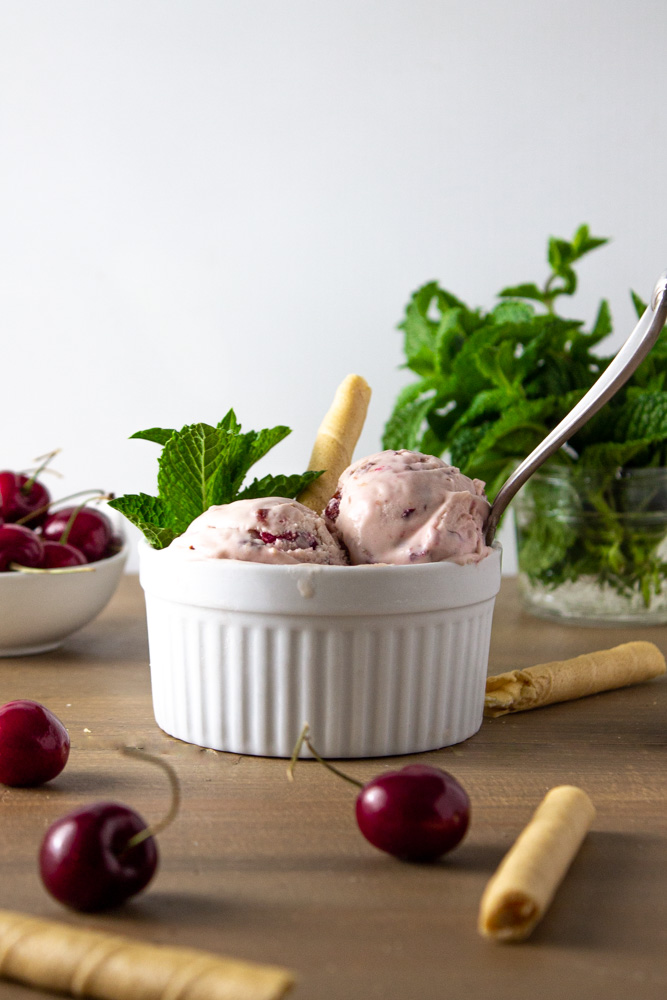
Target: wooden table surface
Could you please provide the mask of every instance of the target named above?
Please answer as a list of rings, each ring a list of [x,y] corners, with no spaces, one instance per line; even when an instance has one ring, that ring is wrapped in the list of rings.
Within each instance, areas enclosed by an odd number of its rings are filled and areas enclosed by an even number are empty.
[[[159,731],[152,716],[143,598],[136,578],[129,576],[103,614],[54,653],[0,660],[0,703],[19,697],[43,701],[67,724],[73,746],[67,769],[40,790],[1,789],[0,906],[153,941],[199,947],[234,957],[288,966],[298,975],[293,1000],[442,1000],[447,997],[504,1000],[599,1000],[664,998],[667,994],[667,682],[663,680],[483,723],[480,732],[462,745],[413,757],[451,770],[469,791],[473,807],[470,832],[458,849],[434,865],[402,863],[372,848],[357,830],[353,813],[355,791],[313,761],[299,763],[293,784],[286,780],[285,761],[205,751],[172,739]],[[154,765],[121,756],[115,748],[121,742],[164,754],[179,774],[183,801],[178,819],[160,835],[161,867],[149,889],[119,910],[90,917],[68,912],[47,895],[37,873],[36,857],[43,832],[51,822],[75,806],[98,799],[114,799],[136,807],[148,821],[159,819],[170,799],[166,778]],[[597,819],[545,918],[528,943],[498,946],[481,938],[476,929],[477,907],[486,882],[546,791],[559,783],[577,783],[587,791],[597,807]],[[646,638],[667,651],[667,626],[632,630],[566,627],[536,620],[519,609],[514,581],[505,578],[496,608],[489,668],[491,673],[608,647],[632,638]],[[403,763],[407,757],[346,762],[347,770],[363,781]],[[0,1000],[44,996],[22,986],[2,982]]]

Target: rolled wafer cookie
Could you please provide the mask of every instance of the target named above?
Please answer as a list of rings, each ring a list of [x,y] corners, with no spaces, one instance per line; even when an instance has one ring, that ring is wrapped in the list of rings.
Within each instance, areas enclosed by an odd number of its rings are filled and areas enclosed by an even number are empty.
[[[308,470],[325,470],[323,475],[310,484],[297,498],[303,504],[320,514],[335,491],[341,472],[351,464],[353,453],[363,427],[372,390],[360,375],[349,374],[339,386],[331,405],[320,426],[313,446]]]
[[[521,670],[514,670],[487,678],[484,709],[485,716],[494,717],[540,707],[646,681],[665,673],[666,667],[664,654],[653,643],[645,641],[632,641],[609,649],[581,655],[571,659],[540,664]]]
[[[500,941],[520,941],[528,937],[544,915],[594,819],[595,809],[587,794],[576,786],[563,785],[551,788],[487,885],[481,900],[477,929],[483,936]]]
[[[100,1000],[281,1000],[294,983],[293,976],[286,969],[225,958],[199,950],[147,944],[131,939],[0,909],[0,976],[45,990]]]

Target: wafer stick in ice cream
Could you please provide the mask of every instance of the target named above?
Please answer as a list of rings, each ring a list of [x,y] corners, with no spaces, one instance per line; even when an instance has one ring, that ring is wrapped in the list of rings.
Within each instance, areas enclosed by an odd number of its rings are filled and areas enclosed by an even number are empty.
[[[333,401],[319,428],[308,466],[308,470],[325,470],[323,475],[310,484],[297,498],[303,504],[320,514],[335,491],[341,472],[351,464],[353,453],[363,427],[372,390],[360,375],[350,374],[345,378],[336,391]]]
[[[544,915],[594,819],[595,809],[588,796],[583,790],[574,786],[565,785],[551,788],[487,885],[480,904],[478,930],[483,936],[500,941],[519,941],[527,938]]]
[[[514,670],[487,678],[484,713],[489,718],[536,708],[646,681],[665,673],[666,667],[664,654],[654,644],[646,641],[632,641],[609,649],[581,655],[567,660],[544,663],[521,670]]]
[[[286,969],[225,958],[200,950],[147,944],[131,939],[0,909],[0,976],[44,990],[100,1000],[281,1000],[293,984],[293,976]]]

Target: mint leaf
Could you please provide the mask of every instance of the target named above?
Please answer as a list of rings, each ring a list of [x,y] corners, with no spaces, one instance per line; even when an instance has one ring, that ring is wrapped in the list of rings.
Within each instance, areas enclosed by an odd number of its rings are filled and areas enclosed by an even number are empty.
[[[322,471],[308,471],[302,474],[297,474],[289,476],[280,475],[278,476],[268,475],[259,480],[255,479],[238,493],[236,499],[253,499],[261,497],[278,497],[293,498],[297,496],[312,482],[321,476]]]
[[[411,450],[416,449],[419,442],[427,415],[432,408],[432,399],[428,397],[415,400],[402,406],[387,423],[383,438],[383,447],[388,449],[395,448],[407,448]]]
[[[619,409],[613,424],[613,437],[615,441],[634,440],[664,440],[667,436],[667,391],[634,393],[630,391],[626,401]]]
[[[489,318],[492,318],[494,322],[501,324],[510,323],[529,323],[533,318],[535,314],[534,308],[529,303],[507,299],[499,303],[489,314]]]
[[[145,439],[161,445],[165,445],[169,439],[175,432],[173,429],[156,428],[136,432],[130,435],[130,439]]]
[[[506,287],[498,293],[499,297],[504,298],[524,298],[533,300],[544,303],[546,299],[545,293],[534,283],[525,283]]]
[[[427,377],[442,369],[443,363],[466,335],[474,330],[481,322],[480,313],[469,309],[462,301],[443,289],[435,282],[429,282],[414,292],[406,308],[405,316],[399,327],[404,333],[404,350],[406,357],[406,366],[419,375]]]
[[[236,417],[234,410],[231,408],[222,419],[217,426],[222,430],[226,430],[232,433],[239,433],[241,430],[241,426]]]
[[[414,293],[411,302],[407,305],[405,318],[398,328],[404,330],[404,349],[407,366],[420,375],[430,375],[436,370],[435,355],[437,323],[428,317],[428,312],[436,290],[434,285],[430,284]]]
[[[582,224],[577,230],[573,238],[572,244],[573,254],[573,260],[579,259],[587,253],[609,242],[609,238],[603,238],[591,237],[588,225]]]
[[[598,342],[612,333],[613,326],[609,304],[606,300],[602,300],[600,304],[594,324],[589,337],[589,343],[593,344]]]
[[[184,528],[212,504],[225,501],[218,499],[221,491],[217,486],[221,465],[220,457],[224,454],[223,462],[228,465],[228,455],[223,453],[228,432],[203,424],[196,424],[184,428],[177,434],[172,435],[165,445],[159,460],[158,483],[159,496],[168,503],[175,521]]]
[[[497,345],[487,345],[480,348],[475,359],[477,366],[482,374],[493,384],[511,394],[516,374],[516,359],[514,346],[509,340]]]
[[[140,529],[154,547],[159,548],[169,544],[179,532],[178,527],[171,524],[171,514],[166,504],[159,498],[142,493],[137,495],[127,495],[110,500],[108,505],[119,511],[133,524]]]
[[[433,406],[435,388],[438,383],[438,379],[423,379],[400,389],[393,411],[386,424],[383,435],[382,444],[385,449],[400,449],[407,446],[401,442],[407,440],[416,440],[417,431],[424,419],[424,411],[428,412]]]
[[[492,387],[493,383],[484,374],[476,362],[481,351],[500,344],[507,335],[506,327],[491,323],[482,326],[469,335],[454,358],[447,374],[443,394],[452,399],[468,401],[478,392]]]
[[[234,412],[231,408],[215,427],[204,423],[187,425],[179,431],[155,428],[132,435],[163,445],[158,461],[158,493],[156,497],[142,494],[119,497],[109,503],[140,529],[153,547],[162,548],[187,529],[190,523],[212,505],[226,504],[240,497],[249,498],[276,495],[292,498],[322,473],[318,471],[309,471],[302,474],[267,476],[243,488],[243,483],[250,468],[291,432],[285,425],[243,433]]]
[[[493,422],[486,422],[477,426],[464,426],[454,435],[449,439],[449,450],[452,463],[464,472],[468,468],[471,456],[476,453],[478,446],[493,425]],[[485,467],[485,476],[489,476],[489,466],[488,463]]]
[[[557,401],[552,399],[524,400],[506,410],[498,419],[486,425],[485,433],[479,439],[473,452],[469,455],[466,465],[465,473],[478,476],[478,470],[488,467],[502,455],[507,457],[518,454],[527,455],[546,434],[546,418],[550,416],[557,405]]]
[[[478,393],[467,408],[459,418],[456,424],[455,431],[466,426],[479,422],[497,419],[511,400],[506,389],[495,388]]]
[[[646,450],[651,440],[631,440],[620,442],[601,442],[589,445],[582,453],[578,463],[581,467],[582,473],[604,470],[610,470],[614,472],[621,469],[637,455]]]
[[[447,372],[452,359],[463,344],[466,335],[465,322],[465,310],[458,308],[449,308],[443,314],[435,333],[435,351],[436,367],[439,372]]]
[[[547,258],[552,272],[543,289],[544,302],[548,309],[553,312],[553,304],[556,298],[565,295],[572,296],[577,289],[578,279],[573,265],[585,255],[600,246],[608,242],[606,238],[592,237],[588,226],[584,224],[578,228],[571,242],[560,238],[550,237],[548,243]],[[556,279],[561,279],[559,284]]]

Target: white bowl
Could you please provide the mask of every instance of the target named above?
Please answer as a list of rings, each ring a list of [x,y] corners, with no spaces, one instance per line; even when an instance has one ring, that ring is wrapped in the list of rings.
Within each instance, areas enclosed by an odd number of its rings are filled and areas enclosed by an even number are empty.
[[[80,571],[34,573],[13,571],[0,573],[0,656],[14,656],[44,652],[59,647],[67,637],[91,621],[107,604],[120,581],[128,554],[128,547],[126,543],[119,552],[108,558],[88,565]]]
[[[158,551],[140,544],[140,579],[146,598],[153,704],[157,724],[170,735],[199,746],[237,753],[289,757],[304,722],[308,721],[318,753],[328,757],[366,757],[413,753],[458,743],[474,734],[481,726],[493,606],[501,580],[501,547],[477,564],[463,565],[447,562],[410,566],[292,566],[256,564],[232,560],[188,561],[169,549]]]

